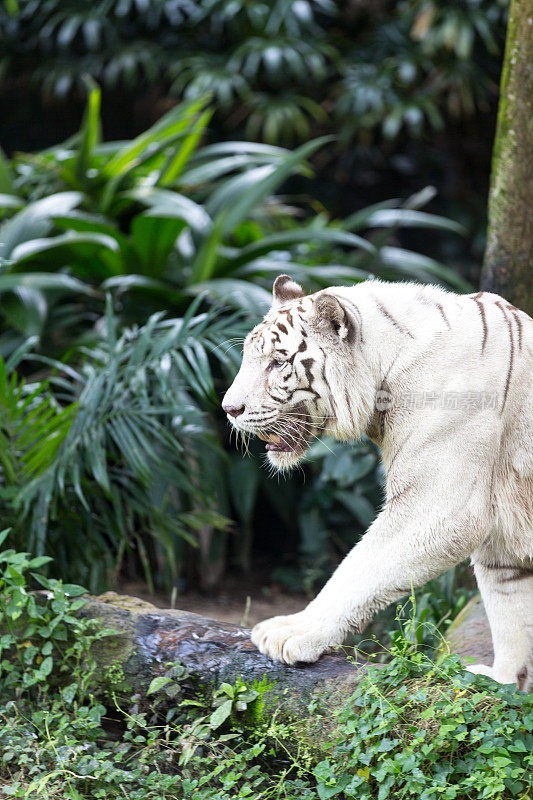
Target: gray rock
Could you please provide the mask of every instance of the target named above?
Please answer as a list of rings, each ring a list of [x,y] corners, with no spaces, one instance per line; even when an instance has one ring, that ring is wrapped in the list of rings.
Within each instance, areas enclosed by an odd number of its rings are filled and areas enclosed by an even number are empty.
[[[441,652],[446,651],[446,645],[452,653],[456,653],[462,658],[473,657],[476,663],[481,663],[487,665],[492,665],[494,656],[490,628],[483,604],[480,595],[476,595],[464,608],[449,627],[446,636],[446,644],[441,648]]]
[[[118,632],[96,643],[92,652],[98,664],[98,677],[101,691],[126,698],[133,693],[145,697],[153,678],[166,673],[169,664],[179,662],[190,673],[185,685],[193,694],[226,681],[233,684],[239,677],[249,686],[260,683],[267,687],[261,694],[261,714],[266,720],[275,714],[278,721],[293,720],[301,726],[300,739],[310,743],[330,737],[335,725],[334,711],[343,707],[366,671],[365,665],[343,655],[326,655],[313,665],[287,666],[273,661],[259,652],[250,641],[249,630],[232,624],[220,622],[180,610],[162,610],[139,599],[110,592],[91,599],[78,613],[81,617],[98,619],[104,627]],[[308,713],[312,703],[313,714]]]

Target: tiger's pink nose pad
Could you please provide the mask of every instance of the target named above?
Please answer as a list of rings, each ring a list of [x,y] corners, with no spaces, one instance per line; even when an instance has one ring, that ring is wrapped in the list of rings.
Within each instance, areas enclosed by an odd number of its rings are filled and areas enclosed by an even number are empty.
[[[239,406],[235,406],[227,405],[223,404],[222,407],[225,412],[231,416],[235,418],[239,416],[243,413],[245,409],[244,405]]]

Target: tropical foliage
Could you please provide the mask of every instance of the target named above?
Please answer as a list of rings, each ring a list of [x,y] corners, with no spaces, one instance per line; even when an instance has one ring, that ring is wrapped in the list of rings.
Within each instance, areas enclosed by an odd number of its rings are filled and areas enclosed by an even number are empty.
[[[18,542],[39,555],[55,552],[62,575],[72,573],[72,567],[92,587],[106,585],[119,573],[124,557],[134,544],[144,567],[146,580],[153,588],[152,571],[157,564],[160,578],[168,585],[176,585],[184,559],[184,542],[196,544],[193,532],[205,529],[225,530],[229,522],[219,511],[224,507],[223,458],[213,424],[203,409],[216,403],[210,361],[213,357],[228,376],[234,369],[234,358],[217,344],[236,330],[232,316],[219,316],[215,310],[195,316],[196,300],[182,319],[164,319],[157,313],[141,328],[127,329],[118,337],[110,303],[98,345],[83,349],[83,360],[74,368],[57,362],[49,380],[32,384],[17,380],[15,371],[8,380],[5,364],[0,360],[0,452],[5,482],[3,496],[10,510]]]
[[[505,0],[462,0],[458,2],[407,0],[401,3],[380,2],[378,9],[367,3],[335,3],[330,0],[276,0],[267,4],[256,0],[146,0],[100,0],[89,5],[52,0],[46,3],[18,0],[5,6],[0,18],[0,33],[7,44],[6,69],[22,69],[37,80],[45,94],[65,98],[81,87],[87,74],[111,90],[134,90],[157,83],[178,97],[197,98],[211,91],[223,119],[245,123],[245,136],[273,143],[290,143],[307,139],[315,128],[333,119],[345,140],[371,131],[392,140],[404,129],[418,137],[426,126],[441,128],[447,115],[468,116],[490,99],[498,66],[496,58],[503,39]]]
[[[29,335],[50,336],[54,316],[72,344],[72,327],[82,336],[94,323],[95,305],[106,290],[113,294],[124,322],[138,322],[141,296],[146,319],[148,309],[184,309],[193,297],[203,290],[256,316],[269,306],[269,289],[274,276],[288,269],[311,288],[346,281],[357,281],[372,275],[436,280],[463,289],[468,284],[456,273],[425,257],[396,246],[394,235],[403,226],[461,232],[458,224],[417,210],[433,196],[429,189],[401,204],[393,199],[332,222],[323,208],[311,216],[309,203],[287,205],[273,194],[295,173],[310,174],[306,159],[322,145],[324,140],[311,141],[293,152],[276,147],[239,142],[199,146],[212,113],[205,97],[179,105],[133,142],[100,143],[100,90],[91,86],[81,133],[61,146],[33,155],[22,154],[2,163],[0,207],[7,218],[0,231],[0,256],[6,263],[0,281],[0,290],[11,294],[2,311],[19,332],[18,341],[11,330],[2,348],[4,354]],[[60,293],[71,289],[80,296],[67,315]],[[54,292],[49,303],[41,293],[46,286]],[[370,240],[359,235],[371,228],[377,232]]]

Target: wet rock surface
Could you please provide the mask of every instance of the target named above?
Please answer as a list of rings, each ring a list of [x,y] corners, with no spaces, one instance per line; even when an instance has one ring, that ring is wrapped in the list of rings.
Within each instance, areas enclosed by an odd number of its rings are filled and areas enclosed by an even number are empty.
[[[343,705],[365,673],[365,664],[343,655],[326,655],[314,664],[289,667],[273,661],[260,653],[250,641],[250,630],[231,624],[209,619],[194,613],[177,610],[163,610],[138,599],[112,593],[90,599],[79,613],[85,617],[99,619],[103,626],[115,630],[116,634],[97,643],[93,651],[99,667],[100,682],[103,691],[113,690],[124,696],[134,693],[145,696],[153,677],[164,674],[170,663],[179,662],[189,671],[189,688],[216,686],[225,681],[232,683],[239,677],[248,684],[267,681],[268,687],[263,699],[263,713],[268,717],[276,711],[281,718],[309,718],[308,706],[312,701],[316,710],[313,718],[322,715],[321,732],[328,731],[333,720],[333,711]]]

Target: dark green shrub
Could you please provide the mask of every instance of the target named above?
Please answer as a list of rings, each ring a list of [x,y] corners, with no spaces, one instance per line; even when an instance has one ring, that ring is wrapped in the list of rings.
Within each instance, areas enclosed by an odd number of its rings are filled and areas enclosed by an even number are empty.
[[[376,13],[365,3],[335,3],[330,0],[278,0],[266,4],[257,0],[148,0],[144,3],[127,0],[100,0],[88,6],[53,0],[43,3],[19,0],[0,9],[0,31],[6,43],[6,66],[38,82],[46,95],[64,98],[81,89],[87,74],[109,89],[138,92],[148,85],[159,84],[178,97],[197,98],[210,91],[222,118],[245,119],[245,136],[273,143],[292,143],[310,138],[313,128],[331,118],[347,140],[371,132],[393,140],[403,130],[418,138],[426,126],[441,128],[445,116],[467,117],[492,99],[499,51],[504,36],[504,0],[477,0],[382,3]]]
[[[371,669],[341,715],[342,733],[325,760],[314,768],[320,800],[356,798],[366,800],[416,796],[422,800],[466,800],[472,798],[527,799],[532,788],[533,696],[516,691],[514,686],[501,686],[491,681],[466,674],[458,657],[448,656],[435,666],[425,654],[410,651],[409,642],[398,632],[391,650],[392,660],[384,667]]]

